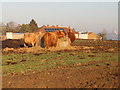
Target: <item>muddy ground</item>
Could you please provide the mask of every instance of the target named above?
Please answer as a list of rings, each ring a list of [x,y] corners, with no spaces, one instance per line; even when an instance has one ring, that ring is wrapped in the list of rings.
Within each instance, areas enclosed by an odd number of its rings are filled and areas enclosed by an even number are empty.
[[[100,64],[98,63],[105,62],[105,60],[100,60],[102,61],[97,61],[81,64],[65,65],[58,67],[49,69],[49,68],[43,71],[37,71],[39,70],[29,72],[21,73],[11,73],[10,75],[4,76],[3,75],[3,80],[2,84],[3,88],[118,88],[119,86],[118,82],[118,78],[120,75],[118,70],[119,68],[118,62],[114,61],[108,63]],[[36,54],[38,52],[46,52],[50,51],[51,52],[53,51],[57,53],[63,52],[82,51],[86,53],[91,53],[89,52],[95,53],[99,53],[101,52],[106,53],[104,52],[114,53],[118,51],[118,43],[120,43],[120,42],[116,41],[98,41],[90,40],[86,42],[86,40],[74,42],[70,48],[61,50],[62,49],[58,49],[52,50],[53,49],[46,50],[43,48],[38,47],[37,49],[33,48],[23,48],[23,42],[18,40],[9,40],[3,42],[3,52],[2,50],[3,55],[7,54],[16,53],[34,53]],[[77,67],[82,67],[80,66],[86,66],[83,68],[79,68]]]
[[[96,41],[92,40],[81,40],[83,41],[77,40],[75,41],[77,42],[74,42],[73,41],[72,46],[90,46],[88,47],[93,46],[95,47],[104,46],[104,48],[117,47],[118,46],[118,42],[119,44],[120,42],[116,41],[108,40],[103,41],[101,40],[94,40]],[[17,39],[11,40],[13,39],[8,39],[3,41],[2,42],[2,47],[3,49],[7,47],[10,48],[19,48],[24,47],[24,44],[22,39],[20,40],[21,39]],[[81,41],[79,42],[78,43],[77,41]]]
[[[118,69],[118,63],[114,62],[103,65],[95,65],[91,66],[93,63],[86,63],[88,64],[86,65],[91,67],[87,67],[82,69],[73,69],[75,68],[79,66],[80,65],[64,66],[57,68],[55,68],[50,70],[40,71],[27,72],[23,74],[18,74],[6,76],[3,77],[3,88],[37,88],[117,88],[119,86],[118,83],[118,72],[117,67]],[[108,67],[113,67],[117,69],[115,70],[110,70],[110,68]],[[95,62],[98,63],[100,62]]]

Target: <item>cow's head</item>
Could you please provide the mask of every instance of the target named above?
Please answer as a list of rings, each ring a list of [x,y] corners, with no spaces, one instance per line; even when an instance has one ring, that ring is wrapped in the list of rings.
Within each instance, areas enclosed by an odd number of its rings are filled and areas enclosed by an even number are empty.
[[[65,35],[65,33],[60,30],[56,30],[56,33],[59,38],[62,37],[66,36]]]

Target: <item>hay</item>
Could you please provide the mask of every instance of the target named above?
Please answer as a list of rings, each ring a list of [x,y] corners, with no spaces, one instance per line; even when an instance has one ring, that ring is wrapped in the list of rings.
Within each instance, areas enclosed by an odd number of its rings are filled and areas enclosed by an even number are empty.
[[[60,48],[70,47],[71,45],[70,46],[71,42],[70,39],[68,37],[65,37],[58,39],[57,46],[55,47]]]

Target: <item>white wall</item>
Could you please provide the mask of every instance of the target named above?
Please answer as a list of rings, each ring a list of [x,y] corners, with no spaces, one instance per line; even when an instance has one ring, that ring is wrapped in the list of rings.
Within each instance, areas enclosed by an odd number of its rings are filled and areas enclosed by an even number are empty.
[[[14,33],[10,32],[7,32],[6,35],[7,39],[12,39],[12,34]]]
[[[75,34],[75,37],[78,38],[79,38],[79,34]]]
[[[88,34],[84,34],[80,33],[79,36],[79,38],[84,39],[88,39]]]
[[[20,39],[24,37],[24,33],[17,33],[7,32],[6,34],[6,38],[9,39]]]

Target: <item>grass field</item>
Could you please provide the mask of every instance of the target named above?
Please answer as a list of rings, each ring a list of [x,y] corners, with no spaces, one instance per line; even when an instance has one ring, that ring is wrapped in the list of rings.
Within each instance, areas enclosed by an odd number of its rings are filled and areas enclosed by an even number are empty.
[[[35,54],[31,53],[27,53],[21,54],[22,53],[17,54],[13,53],[7,55],[3,55],[2,58],[3,75],[8,74],[14,72],[22,72],[32,70],[43,70],[47,68],[47,69],[56,67],[64,65],[68,65],[80,63],[86,63],[92,61],[99,61],[103,60],[106,61],[102,63],[104,63],[114,61],[118,61],[118,52],[113,53],[109,52],[91,52],[87,53],[79,50],[77,51],[73,51],[68,50],[68,51],[53,52],[39,53]],[[88,41],[79,41],[81,40],[77,41],[77,43],[85,43]]]
[[[3,53],[2,58],[2,68],[3,82],[2,86],[5,88],[116,88],[119,86],[118,81],[118,77],[119,75],[118,70],[119,66],[118,64],[120,56],[118,54],[120,49],[119,48],[119,41],[111,41],[113,40],[108,41],[82,40],[76,40],[72,45],[73,48],[62,49],[48,50],[42,49],[37,47],[29,48],[20,48],[16,49],[12,48],[8,48],[1,53]]]

